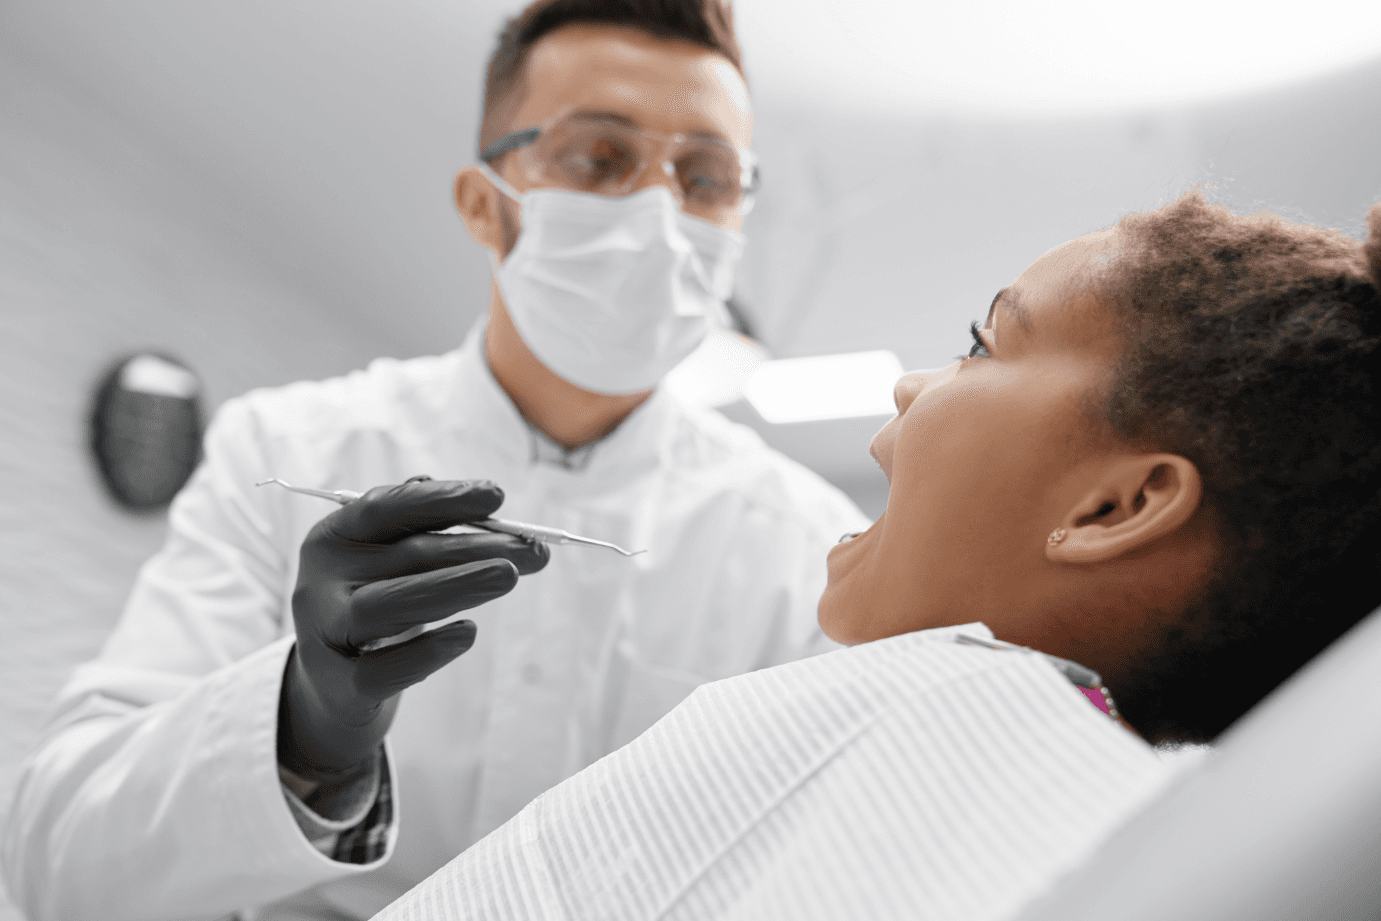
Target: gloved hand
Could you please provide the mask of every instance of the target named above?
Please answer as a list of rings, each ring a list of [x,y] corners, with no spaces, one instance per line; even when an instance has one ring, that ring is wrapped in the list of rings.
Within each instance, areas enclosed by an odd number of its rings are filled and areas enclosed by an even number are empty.
[[[490,481],[437,481],[418,477],[397,486],[376,488],[316,523],[302,544],[298,579],[292,601],[297,640],[284,675],[278,725],[278,763],[304,779],[326,785],[347,776],[376,752],[393,718],[401,692],[470,649],[477,629],[471,620],[458,621],[403,642],[366,652],[360,646],[487,602],[514,589],[519,576],[543,569],[550,555],[546,545],[499,533],[439,534],[428,532],[491,516],[502,504],[503,492]]]

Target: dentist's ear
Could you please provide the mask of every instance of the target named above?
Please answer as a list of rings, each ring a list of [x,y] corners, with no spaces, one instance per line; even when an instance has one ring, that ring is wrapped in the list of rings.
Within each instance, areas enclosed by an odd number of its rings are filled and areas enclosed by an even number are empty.
[[[471,238],[502,260],[516,243],[519,228],[517,216],[511,213],[504,196],[477,165],[467,165],[457,173],[453,188],[454,202]]]
[[[1181,456],[1169,454],[1150,454],[1115,458],[1101,471],[1092,487],[1069,512],[1048,540],[1045,548],[1047,560],[1062,563],[1090,563],[1107,561],[1143,548],[1185,525],[1199,507],[1202,494],[1202,482],[1196,465]]]

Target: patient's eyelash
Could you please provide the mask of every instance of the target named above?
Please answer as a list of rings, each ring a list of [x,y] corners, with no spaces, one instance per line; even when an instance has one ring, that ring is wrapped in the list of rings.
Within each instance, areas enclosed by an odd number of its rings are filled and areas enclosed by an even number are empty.
[[[991,357],[986,344],[980,334],[980,328],[976,321],[972,321],[969,328],[970,333],[974,341],[973,345],[968,353],[964,355],[956,356],[956,360],[963,361],[969,358],[978,357]]]

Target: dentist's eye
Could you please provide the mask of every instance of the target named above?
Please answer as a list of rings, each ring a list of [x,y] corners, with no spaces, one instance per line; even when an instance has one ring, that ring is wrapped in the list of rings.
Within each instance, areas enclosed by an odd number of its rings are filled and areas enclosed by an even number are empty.
[[[971,322],[969,330],[974,342],[969,351],[966,355],[956,356],[956,360],[962,361],[976,357],[991,357],[986,344],[980,334],[980,329],[976,321]]]

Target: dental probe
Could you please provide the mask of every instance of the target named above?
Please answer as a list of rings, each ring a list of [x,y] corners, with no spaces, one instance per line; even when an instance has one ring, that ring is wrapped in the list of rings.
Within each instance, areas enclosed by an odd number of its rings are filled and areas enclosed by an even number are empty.
[[[509,534],[531,541],[538,541],[554,544],[575,544],[602,547],[613,550],[625,556],[635,556],[647,550],[628,551],[614,544],[573,534],[561,529],[495,518],[490,518],[465,524],[494,532]]]
[[[463,523],[468,526],[519,537],[529,541],[553,544],[572,544],[599,547],[613,550],[627,557],[635,556],[646,552],[646,550],[628,551],[612,543],[573,534],[562,529],[496,518]],[[274,483],[290,491],[332,500],[343,505],[360,498],[364,494],[349,490],[322,490],[294,486],[281,479],[275,477],[258,482],[256,486]]]
[[[255,486],[261,486],[273,483],[293,492],[332,500],[344,505],[362,497],[363,493],[347,490],[339,490],[329,491],[303,487],[296,487],[279,478],[274,477],[257,482]]]

